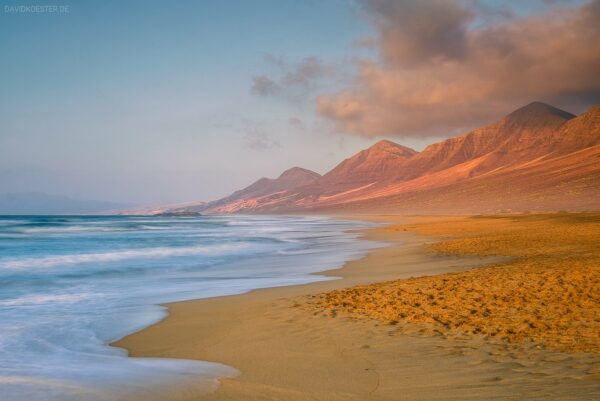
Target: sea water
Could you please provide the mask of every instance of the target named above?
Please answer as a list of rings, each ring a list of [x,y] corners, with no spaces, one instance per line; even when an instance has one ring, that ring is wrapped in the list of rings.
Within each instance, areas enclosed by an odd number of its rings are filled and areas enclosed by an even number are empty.
[[[215,363],[159,358],[129,358],[124,350],[108,346],[110,342],[161,320],[167,313],[162,303],[240,293],[259,288],[297,284],[330,279],[312,273],[341,266],[344,261],[359,257],[378,244],[358,239],[359,233],[351,230],[366,227],[368,223],[316,217],[231,216],[224,217],[82,216],[0,216],[0,401],[26,401],[114,400],[135,395],[150,399],[171,383],[189,383],[207,389],[216,386],[216,378],[236,375],[235,369]]]

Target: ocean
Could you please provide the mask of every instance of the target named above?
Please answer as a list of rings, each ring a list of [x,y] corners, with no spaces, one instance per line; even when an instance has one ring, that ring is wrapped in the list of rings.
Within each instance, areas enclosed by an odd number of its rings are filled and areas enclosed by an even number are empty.
[[[298,284],[333,279],[313,273],[341,266],[345,261],[357,258],[381,244],[360,239],[357,230],[371,225],[365,222],[339,220],[322,217],[257,216],[160,217],[153,216],[0,216],[0,400],[5,401],[104,401],[122,399],[132,396],[161,399],[160,391],[175,382],[190,386],[190,392],[216,386],[216,378],[237,375],[235,368],[208,362],[154,358],[129,358],[123,349],[111,347],[109,343],[161,320],[167,313],[162,303],[241,293],[260,288]]]

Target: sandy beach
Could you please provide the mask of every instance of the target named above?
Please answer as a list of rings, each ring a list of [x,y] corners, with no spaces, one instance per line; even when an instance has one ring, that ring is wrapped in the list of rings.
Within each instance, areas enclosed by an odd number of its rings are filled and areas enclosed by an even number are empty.
[[[173,399],[206,400],[591,400],[600,398],[600,359],[598,355],[598,256],[593,244],[597,239],[598,216],[585,214],[579,220],[564,216],[534,217],[525,215],[517,217],[485,218],[447,217],[368,217],[391,225],[366,231],[367,238],[387,242],[391,245],[371,252],[362,259],[346,263],[342,268],[322,273],[342,279],[297,286],[257,290],[246,294],[169,304],[169,317],[157,324],[114,343],[130,351],[130,356],[196,359],[228,364],[241,372],[237,378],[223,379],[215,392],[201,397],[173,389]],[[513,280],[512,288],[524,288],[539,295],[531,299],[503,298],[493,306],[486,297],[501,294],[508,278]],[[515,315],[527,325],[507,327],[506,318]],[[566,279],[580,278],[556,292],[551,286]],[[554,239],[531,237],[530,232],[551,233]],[[486,296],[470,296],[477,285]],[[553,308],[561,301],[569,311]],[[560,235],[572,236],[572,241],[563,241]],[[565,244],[558,248],[552,240]],[[580,252],[572,252],[581,243]],[[528,241],[518,241],[529,234]],[[535,309],[541,304],[548,309]],[[537,312],[537,321],[530,319]]]

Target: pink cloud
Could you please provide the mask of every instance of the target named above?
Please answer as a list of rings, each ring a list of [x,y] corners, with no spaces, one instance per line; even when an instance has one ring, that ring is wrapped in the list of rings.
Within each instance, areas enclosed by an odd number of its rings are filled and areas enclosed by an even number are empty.
[[[386,135],[412,136],[449,135],[486,123],[532,100],[542,100],[573,108],[584,107],[600,100],[600,0],[595,0],[582,6],[571,8],[554,7],[541,14],[518,18],[506,14],[479,27],[474,23],[478,10],[473,1],[445,1],[372,0],[365,3],[365,8],[378,33],[377,43],[381,60],[360,60],[358,74],[353,85],[337,93],[319,96],[317,100],[317,112],[333,122],[337,131],[369,136]]]

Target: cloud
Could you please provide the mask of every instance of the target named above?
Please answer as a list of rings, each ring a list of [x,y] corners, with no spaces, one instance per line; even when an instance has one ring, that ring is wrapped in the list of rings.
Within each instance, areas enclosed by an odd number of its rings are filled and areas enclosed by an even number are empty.
[[[340,92],[334,99],[326,96],[322,96],[317,99],[317,108],[320,113],[333,119],[349,123],[358,121],[365,117],[366,106],[358,100],[356,95],[350,92]]]
[[[434,61],[459,60],[465,57],[467,52],[467,37],[468,31],[467,24],[473,20],[476,15],[461,3],[463,2],[444,0],[375,0],[364,3],[367,10],[378,30],[380,35],[379,46],[385,60],[391,64],[417,65]]]
[[[272,53],[268,53],[264,55],[264,59],[267,63],[272,65],[280,69],[284,69],[287,68],[288,63],[286,61],[284,57],[271,54]]]
[[[296,117],[291,117],[293,118],[289,118],[288,121],[289,125],[296,129],[300,131],[304,131],[306,129],[302,120]]]
[[[244,138],[246,142],[246,146],[251,149],[256,150],[262,151],[281,147],[281,144],[276,140],[272,138],[266,133],[256,129],[247,129]]]
[[[325,64],[318,58],[313,56],[304,59],[286,73],[282,79],[282,83],[287,86],[294,85],[310,85],[313,81],[323,77],[329,76],[333,74],[334,70],[333,66]]]
[[[507,10],[479,7],[474,0],[371,0],[363,3],[368,16],[378,32],[377,45],[381,58],[377,60],[359,60],[358,73],[353,84],[339,92],[317,97],[317,112],[333,122],[337,131],[360,134],[365,136],[392,135],[420,137],[432,135],[448,135],[489,122],[510,111],[533,100],[549,101],[563,107],[579,108],[600,101],[600,0],[571,8],[554,6],[539,14],[522,17],[512,16]]]
[[[271,96],[283,96],[293,100],[304,96],[316,87],[321,79],[326,77],[331,76],[335,73],[335,69],[333,65],[327,64],[317,57],[313,56],[307,57],[294,64],[289,63],[283,58],[268,54],[264,56],[266,62],[278,71],[274,74],[278,78],[272,78],[266,75],[254,76],[251,89],[251,93],[262,97]]]
[[[253,83],[250,90],[253,94],[264,97],[278,94],[281,90],[280,86],[267,77],[263,75],[253,77]]]

